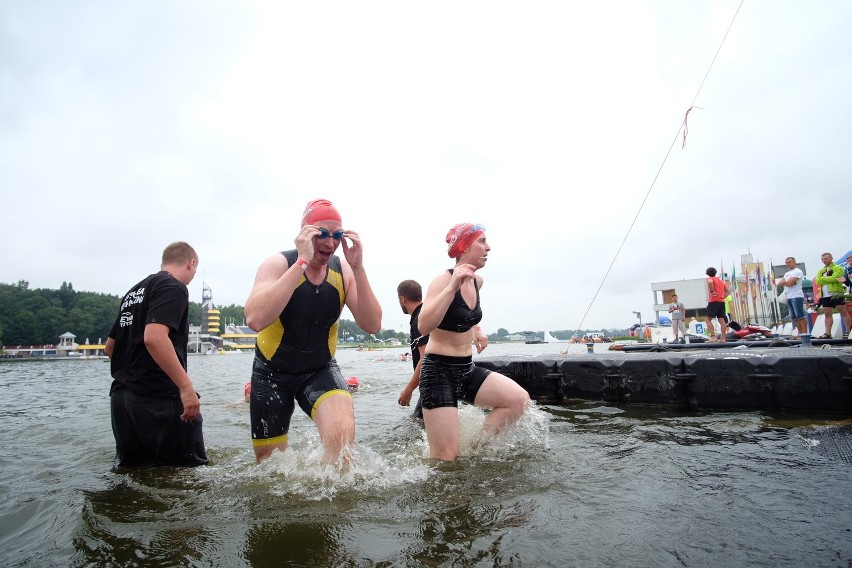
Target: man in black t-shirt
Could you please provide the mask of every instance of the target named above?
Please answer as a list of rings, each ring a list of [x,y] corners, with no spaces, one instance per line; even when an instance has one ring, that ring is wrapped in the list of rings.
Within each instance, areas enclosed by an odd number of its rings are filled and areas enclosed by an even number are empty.
[[[418,388],[420,377],[420,360],[425,351],[425,346],[428,341],[429,335],[421,336],[418,330],[418,318],[422,303],[422,288],[415,280],[405,280],[399,284],[397,289],[399,300],[403,313],[410,315],[410,334],[409,338],[414,369],[413,375],[399,396],[398,403],[403,406],[409,406],[414,389]],[[422,408],[422,403],[419,399],[412,416],[421,420],[423,419]]]
[[[161,271],[150,275],[131,288],[123,298],[119,314],[108,337],[104,352],[110,357],[113,381],[110,390],[112,427],[116,443],[115,467],[130,467],[168,465],[177,466],[194,466],[207,464],[207,459],[203,439],[199,397],[187,372],[188,316],[188,285],[196,274],[198,257],[193,248],[184,241],[168,245],[163,253]]]

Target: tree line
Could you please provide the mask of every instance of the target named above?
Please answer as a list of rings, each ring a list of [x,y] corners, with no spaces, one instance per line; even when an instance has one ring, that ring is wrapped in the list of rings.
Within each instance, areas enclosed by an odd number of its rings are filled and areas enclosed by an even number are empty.
[[[60,335],[69,331],[78,336],[78,342],[87,337],[94,344],[100,337],[104,342],[118,313],[121,298],[113,295],[74,291],[71,283],[63,282],[59,289],[30,289],[28,281],[21,280],[14,284],[0,284],[0,343],[7,345],[39,345],[56,344]]]
[[[121,297],[114,295],[90,292],[77,292],[70,282],[62,282],[60,289],[31,289],[27,280],[20,280],[14,284],[0,284],[0,345],[54,345],[63,333],[70,332],[74,334],[78,343],[83,343],[88,339],[91,344],[104,343],[118,313]],[[385,341],[397,339],[404,343],[409,342],[408,333],[384,328],[374,336],[361,330],[352,320],[340,319],[340,336],[366,342],[377,340]],[[226,324],[244,325],[245,319],[244,306],[230,305],[217,307],[220,312],[220,334]],[[189,321],[191,325],[201,325],[201,303],[189,302]],[[491,341],[505,340],[510,333],[504,328],[500,328],[497,333],[488,335]],[[574,332],[570,330],[558,330],[551,333],[559,340],[569,339]]]
[[[119,312],[122,297],[109,294],[75,291],[71,282],[62,282],[59,289],[31,289],[28,281],[20,280],[14,284],[0,284],[0,345],[52,345],[58,342],[60,335],[71,331],[76,337],[77,343],[84,343],[87,339],[91,344],[104,343]],[[243,325],[245,321],[245,313],[243,305],[216,306],[220,313],[220,333],[224,333],[224,326],[228,324]],[[371,338],[352,321],[342,319],[340,324],[341,332],[353,337]],[[201,325],[202,305],[198,302],[189,302],[189,325]],[[397,332],[383,330],[375,336],[381,340],[397,336]]]

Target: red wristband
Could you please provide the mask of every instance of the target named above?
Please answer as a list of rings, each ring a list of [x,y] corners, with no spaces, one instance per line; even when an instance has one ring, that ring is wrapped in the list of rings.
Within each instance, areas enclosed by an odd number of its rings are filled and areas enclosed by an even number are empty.
[[[300,267],[301,267],[303,271],[307,269],[308,265],[307,261],[303,259],[298,259],[295,264]]]

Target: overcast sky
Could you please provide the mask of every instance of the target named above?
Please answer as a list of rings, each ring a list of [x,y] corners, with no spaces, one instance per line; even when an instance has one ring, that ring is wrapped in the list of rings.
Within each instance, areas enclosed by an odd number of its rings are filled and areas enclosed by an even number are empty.
[[[767,264],[793,254],[814,275],[823,250],[840,257],[852,248],[849,218],[852,162],[852,2],[755,0],[741,0],[553,2],[379,2],[37,1],[0,3],[0,171],[3,242],[0,283],[28,280],[32,288],[57,288],[66,280],[77,290],[119,295],[158,266],[163,247],[174,240],[188,240],[202,257],[197,279],[189,286],[192,300],[201,301],[202,279],[212,288],[217,305],[244,304],[260,262],[273,251],[291,248],[305,203],[322,196],[337,204],[346,227],[362,234],[366,269],[384,309],[383,328],[408,330],[394,292],[399,281],[412,277],[426,286],[439,271],[450,266],[443,237],[455,222],[483,223],[491,246],[482,295],[485,331],[622,328],[652,315],[651,282],[698,278],[709,265],[729,269],[747,252]],[[685,145],[678,130],[697,93]],[[699,92],[719,45],[723,46]]]

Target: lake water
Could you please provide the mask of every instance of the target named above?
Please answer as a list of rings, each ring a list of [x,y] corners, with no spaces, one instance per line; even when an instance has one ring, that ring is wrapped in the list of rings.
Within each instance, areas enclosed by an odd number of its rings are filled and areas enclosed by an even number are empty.
[[[490,446],[474,446],[472,437],[483,416],[477,409],[462,409],[463,456],[451,465],[423,459],[426,446],[423,430],[395,400],[411,373],[411,363],[399,360],[402,348],[377,351],[340,350],[337,357],[345,376],[358,376],[362,388],[354,395],[358,440],[352,465],[344,474],[318,466],[322,452],[314,426],[297,410],[290,430],[290,448],[256,467],[250,445],[248,406],[242,399],[253,357],[247,354],[190,357],[189,370],[201,395],[210,466],[192,469],[163,468],[117,473],[110,470],[114,449],[108,407],[109,367],[104,360],[0,363],[0,562],[1,566],[352,566],[583,566],[852,566],[852,427],[847,417],[736,412],[696,413],[656,407],[617,407],[591,402],[565,407],[537,406],[516,428]],[[567,344],[516,345],[494,344],[483,355],[557,355]]]

